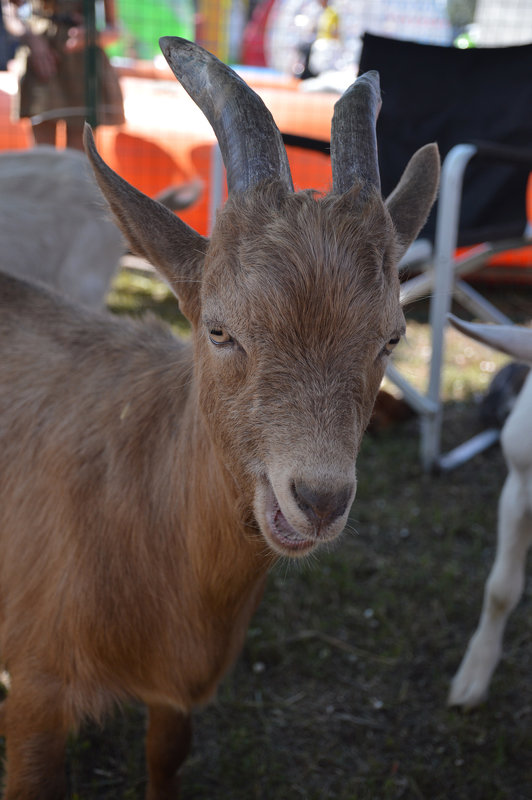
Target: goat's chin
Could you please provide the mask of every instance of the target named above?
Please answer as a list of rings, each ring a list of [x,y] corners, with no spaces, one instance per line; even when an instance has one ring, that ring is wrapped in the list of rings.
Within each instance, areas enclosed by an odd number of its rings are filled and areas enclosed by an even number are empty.
[[[256,519],[264,538],[275,553],[282,556],[293,558],[301,558],[308,555],[319,546],[334,541],[345,527],[347,514],[322,530],[317,531],[295,504],[289,509],[285,506],[284,511],[268,478],[263,478],[256,487],[254,509]]]

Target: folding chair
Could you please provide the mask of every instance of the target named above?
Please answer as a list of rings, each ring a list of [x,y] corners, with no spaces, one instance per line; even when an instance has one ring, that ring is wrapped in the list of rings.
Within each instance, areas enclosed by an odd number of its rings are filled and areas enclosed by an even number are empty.
[[[421,416],[421,459],[425,470],[451,469],[497,440],[499,431],[487,431],[446,454],[441,453],[443,410],[441,388],[446,320],[453,299],[483,321],[509,323],[508,318],[462,278],[484,267],[493,254],[523,246],[532,241],[526,215],[526,193],[532,162],[532,45],[462,50],[452,47],[420,44],[365,34],[358,71],[379,70],[383,103],[377,126],[379,156],[383,195],[387,195],[395,186],[408,159],[417,148],[430,141],[438,142],[443,162],[439,200],[419,238],[400,264],[401,271],[421,270],[421,275],[402,281],[403,304],[431,294],[429,320],[433,344],[427,392],[419,392],[392,364],[387,375],[402,391],[406,400]],[[468,246],[467,252],[456,256],[457,247]]]

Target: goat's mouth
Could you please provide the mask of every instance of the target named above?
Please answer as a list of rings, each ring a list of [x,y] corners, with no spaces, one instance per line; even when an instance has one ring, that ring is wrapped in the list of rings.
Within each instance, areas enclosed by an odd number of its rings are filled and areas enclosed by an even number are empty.
[[[269,489],[266,501],[266,521],[268,525],[268,532],[277,547],[285,554],[295,554],[302,555],[308,552],[314,548],[316,544],[316,540],[300,533],[289,523],[283,513],[271,487]]]
[[[273,551],[279,555],[295,558],[305,556],[320,546],[336,540],[345,526],[348,511],[354,496],[355,484],[347,487],[348,492],[322,495],[329,504],[320,518],[319,508],[305,507],[304,498],[297,494],[294,482],[279,480],[279,487],[274,488],[267,476],[263,476],[256,487],[254,507],[255,516],[263,536]]]
[[[303,530],[296,528],[286,517],[277,498],[276,494],[269,480],[265,476],[258,486],[255,505],[255,514],[263,535],[269,545],[278,555],[292,557],[301,557],[312,551],[318,545],[318,540],[302,519]]]

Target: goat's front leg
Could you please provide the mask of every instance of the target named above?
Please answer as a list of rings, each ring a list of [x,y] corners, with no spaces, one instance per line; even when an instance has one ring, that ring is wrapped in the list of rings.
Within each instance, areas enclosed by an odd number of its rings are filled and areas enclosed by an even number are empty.
[[[19,689],[15,680],[6,700],[2,703],[0,719],[2,726],[2,733],[6,738],[6,775],[3,800],[63,800],[66,795],[66,785],[64,763],[67,732],[64,724],[60,699],[57,692],[49,692],[45,682],[35,681],[30,689],[29,682]]]
[[[485,587],[483,607],[479,624],[469,644],[461,665],[453,680],[448,701],[449,705],[462,706],[467,709],[476,706],[485,698],[492,676],[501,656],[503,634],[508,617],[522,594],[525,578],[526,555],[531,539],[531,520],[527,495],[527,482],[523,474],[511,469],[503,488],[499,503],[497,554]]]
[[[146,743],[146,754],[149,776],[149,780],[146,794],[146,800],[175,800],[179,795],[179,769],[189,753],[192,735],[192,725],[190,715],[167,707],[157,706],[149,706],[149,720]]]

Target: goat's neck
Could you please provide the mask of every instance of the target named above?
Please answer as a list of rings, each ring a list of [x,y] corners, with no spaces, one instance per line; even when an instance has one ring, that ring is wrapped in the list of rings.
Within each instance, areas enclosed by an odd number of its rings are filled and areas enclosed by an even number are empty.
[[[220,612],[225,608],[230,613],[229,606],[239,606],[263,579],[273,560],[262,537],[236,478],[222,458],[208,430],[197,399],[197,388],[193,380],[181,429],[180,458],[180,473],[186,472],[186,480],[180,482],[183,513],[181,518],[187,520],[185,534],[190,565],[196,577],[196,584],[215,600]]]
[[[130,378],[121,385],[115,386],[115,417],[121,417],[114,449],[122,468],[126,490],[135,494],[131,507],[143,508],[144,525],[157,540],[156,557],[165,573],[175,564],[174,584],[182,584],[182,571],[191,569],[195,578],[191,585],[216,598],[217,604],[240,602],[243,593],[251,591],[259,576],[264,575],[271,562],[264,540],[254,525],[250,504],[220,454],[210,435],[199,404],[197,379],[192,363],[192,353],[187,347],[177,353],[173,346],[154,363],[153,355],[136,353],[134,369],[140,376],[132,386]],[[136,527],[141,521],[133,518],[128,521]],[[128,484],[133,470],[136,477],[134,483]]]
[[[223,460],[206,427],[205,421],[197,403],[193,385],[183,433],[184,440],[181,452],[188,454],[186,459],[188,478],[183,487],[185,494],[183,499],[186,510],[188,550],[192,565],[200,580],[200,585],[211,586],[219,602],[221,597],[232,588],[238,593],[247,585],[251,585],[266,572],[271,563],[271,557],[244,497],[244,492],[233,472]]]
[[[249,526],[253,521],[227,466],[223,462],[209,434],[199,406],[196,381],[190,360],[183,354],[180,366],[172,355],[163,357],[157,369],[138,381],[139,394],[128,384],[128,413],[123,413],[123,431],[115,449],[122,464],[124,476],[130,478],[134,466],[135,479],[129,490],[135,495],[125,510],[136,509],[126,518],[123,559],[117,559],[117,572],[113,577],[113,604],[122,578],[121,564],[128,558],[128,529],[136,528],[149,564],[138,558],[137,586],[144,580],[146,587],[143,609],[159,653],[164,646],[169,656],[150,666],[153,686],[187,705],[206,701],[242,647],[248,625],[260,599],[270,559],[260,532]],[[183,633],[187,644],[170,634],[177,628],[182,630],[183,620],[197,620],[197,625]],[[131,452],[124,448],[136,436],[140,452],[136,464],[131,463]],[[195,652],[193,663],[185,654]],[[135,683],[131,691],[143,692]]]
[[[205,660],[198,658],[195,665],[197,690],[196,702],[203,702],[210,696],[217,682],[235,660],[242,647],[249,623],[261,599],[268,568],[272,562],[263,539],[242,502],[239,490],[227,467],[220,458],[217,450],[205,427],[192,384],[179,436],[179,462],[176,466],[175,484],[178,488],[177,510],[184,547],[178,568],[187,570],[186,580],[178,573],[176,605],[187,619],[187,608],[197,616],[199,609],[201,618],[201,638],[195,644],[197,654],[205,651]]]

